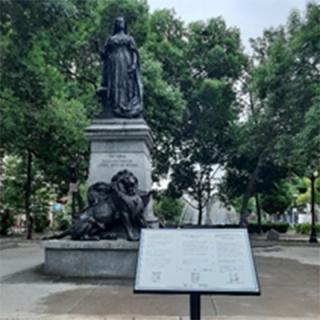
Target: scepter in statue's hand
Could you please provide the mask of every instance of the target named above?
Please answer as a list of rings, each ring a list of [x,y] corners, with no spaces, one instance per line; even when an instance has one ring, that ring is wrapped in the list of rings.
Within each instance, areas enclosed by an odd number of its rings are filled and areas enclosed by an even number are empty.
[[[102,85],[96,90],[96,94],[100,102],[103,103],[106,99],[106,88],[104,83],[102,83]],[[95,38],[94,43],[95,49],[96,51],[100,56],[103,61],[104,61],[105,56],[104,51],[100,49],[98,40],[96,39]]]
[[[96,52],[99,54],[102,60],[104,59],[104,51],[100,49],[98,40],[96,39],[95,38],[94,43]]]

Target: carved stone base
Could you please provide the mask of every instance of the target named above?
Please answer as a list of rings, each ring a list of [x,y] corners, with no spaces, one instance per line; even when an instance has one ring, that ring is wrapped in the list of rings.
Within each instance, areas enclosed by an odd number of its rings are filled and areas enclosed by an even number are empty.
[[[134,278],[136,267],[138,247],[138,242],[129,242],[125,240],[107,241],[83,241],[61,240],[51,240],[49,241],[44,241],[43,244],[45,251],[45,258],[44,269],[45,273],[67,277],[93,277],[97,278],[101,277],[114,278]]]
[[[152,187],[151,173],[152,167],[150,154],[153,146],[153,142],[150,128],[143,119],[95,119],[90,127],[86,129],[85,133],[91,144],[91,149],[89,175],[88,184],[89,186],[96,182],[109,182],[114,175],[121,170],[127,169],[133,173],[139,180],[139,190],[150,191]],[[152,225],[157,225],[157,220],[153,213],[152,204],[151,200],[146,210],[146,219]]]

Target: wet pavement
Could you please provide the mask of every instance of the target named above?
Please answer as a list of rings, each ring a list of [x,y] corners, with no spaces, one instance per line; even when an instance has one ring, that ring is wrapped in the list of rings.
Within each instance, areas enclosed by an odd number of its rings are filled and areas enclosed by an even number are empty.
[[[65,279],[58,277],[45,275],[42,271],[43,251],[39,244],[35,242],[27,242],[15,248],[8,248],[0,251],[0,319],[36,320],[41,319],[67,320],[76,319],[99,320],[103,319],[140,320],[169,320],[188,319],[189,307],[189,300],[187,295],[133,295],[133,281],[79,279]],[[253,319],[263,320],[290,319],[320,319],[320,246],[288,246],[279,245],[256,247],[254,251],[262,292],[260,297],[230,296],[202,296],[202,313],[205,319],[230,319],[234,320]]]

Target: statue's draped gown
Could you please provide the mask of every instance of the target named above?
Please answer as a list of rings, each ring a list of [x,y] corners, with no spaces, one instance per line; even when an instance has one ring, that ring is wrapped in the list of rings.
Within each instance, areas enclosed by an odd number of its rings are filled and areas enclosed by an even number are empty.
[[[122,117],[136,117],[140,116],[143,108],[142,101],[142,84],[140,71],[139,58],[135,43],[132,37],[126,34],[118,33],[109,38],[104,48],[103,56],[104,64],[103,81],[102,85],[106,87],[108,104],[116,115]],[[136,69],[132,72],[128,72],[133,65],[136,61]]]

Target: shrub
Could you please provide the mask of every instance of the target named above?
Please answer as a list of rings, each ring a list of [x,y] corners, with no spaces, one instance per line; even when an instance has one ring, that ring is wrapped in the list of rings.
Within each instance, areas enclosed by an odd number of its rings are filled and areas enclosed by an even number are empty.
[[[281,223],[271,223],[263,224],[261,225],[262,231],[263,233],[267,232],[272,229],[280,233],[285,233],[287,232],[289,228],[289,224],[287,223],[283,223],[279,222]],[[248,232],[251,233],[258,233],[259,231],[259,225],[256,223],[249,223],[248,228]]]
[[[162,196],[157,199],[154,199],[154,209],[156,216],[160,218],[165,224],[171,224],[176,225],[179,221],[183,209],[184,203],[180,200],[165,196]]]
[[[45,212],[37,212],[34,216],[35,232],[41,233],[41,232],[45,231],[46,228],[50,225],[50,221],[48,218],[48,214]]]
[[[32,197],[32,202],[31,209],[34,220],[34,224],[35,232],[41,233],[42,232],[50,225],[50,221],[48,217],[49,210],[50,206],[50,191],[47,187],[39,185],[41,186],[39,188],[35,190],[35,192]]]
[[[269,231],[269,230],[273,229],[280,233],[286,233],[289,228],[290,225],[287,223],[269,223],[265,224],[262,224],[262,231],[265,232]],[[216,229],[214,228],[221,229],[236,228],[240,228],[239,224],[231,224],[229,225],[204,225],[200,226],[196,225],[184,225],[183,228],[211,228]],[[250,234],[257,233],[258,233],[259,229],[259,227],[257,223],[249,223],[248,227],[248,231]]]
[[[54,218],[53,229],[57,231],[64,231],[70,226],[71,222],[70,216],[66,214],[63,212],[59,212],[54,215]]]
[[[295,226],[296,232],[302,234],[310,234],[311,230],[311,224],[309,223],[302,223],[304,224],[299,224]],[[316,224],[316,229],[317,233],[319,233],[320,235],[320,224],[318,224],[320,223]]]
[[[9,209],[4,209],[6,210],[0,210],[0,234],[5,236],[8,235],[9,232],[14,223],[14,218],[13,211]]]

